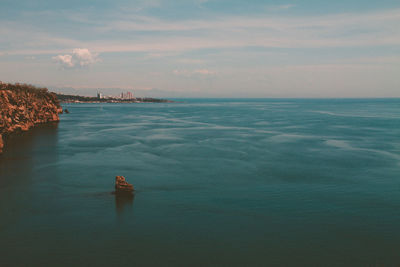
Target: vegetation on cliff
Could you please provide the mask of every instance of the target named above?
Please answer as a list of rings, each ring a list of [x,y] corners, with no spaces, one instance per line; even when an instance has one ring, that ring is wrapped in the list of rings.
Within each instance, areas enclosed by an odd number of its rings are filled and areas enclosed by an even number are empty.
[[[11,133],[21,131],[26,131],[36,124],[50,122],[59,121],[58,113],[62,113],[62,109],[57,98],[56,94],[50,92],[45,88],[40,88],[25,84],[13,84],[0,82],[0,153],[4,145],[3,144],[3,138]]]

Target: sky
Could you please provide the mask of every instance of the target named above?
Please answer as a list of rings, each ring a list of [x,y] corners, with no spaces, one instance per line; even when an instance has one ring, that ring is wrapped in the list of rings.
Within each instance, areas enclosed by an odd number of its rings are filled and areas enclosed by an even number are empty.
[[[400,97],[400,0],[339,0],[333,1],[311,0],[249,0],[245,1],[233,0],[75,0],[64,1],[44,0],[0,0],[0,81],[26,83],[48,87],[50,90],[88,95],[100,90],[110,94],[128,90],[151,96],[200,97]]]

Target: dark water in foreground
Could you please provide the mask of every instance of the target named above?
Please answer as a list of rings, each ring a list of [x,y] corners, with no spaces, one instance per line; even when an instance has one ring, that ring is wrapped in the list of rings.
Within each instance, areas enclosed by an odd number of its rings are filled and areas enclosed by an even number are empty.
[[[21,136],[12,137],[4,154],[0,156],[0,266],[209,266],[364,266],[371,265],[398,266],[400,262],[400,99],[394,100],[188,100],[184,103],[164,104],[71,104],[66,106],[72,113],[63,115],[60,124],[39,127]],[[115,175],[124,175],[138,189],[134,199],[119,199],[111,194]]]

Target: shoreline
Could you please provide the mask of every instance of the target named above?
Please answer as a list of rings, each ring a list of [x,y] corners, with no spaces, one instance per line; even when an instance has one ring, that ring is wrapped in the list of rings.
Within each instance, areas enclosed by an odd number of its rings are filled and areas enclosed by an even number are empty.
[[[167,101],[158,102],[154,101],[60,101],[60,104],[83,104],[87,103],[92,104],[111,103],[130,103],[128,104],[137,103],[177,103],[179,102],[169,100]]]
[[[103,98],[91,97],[75,95],[56,94],[56,95],[61,104],[62,103],[175,103],[175,101],[170,101],[172,100],[153,98],[147,97],[126,99],[110,98]]]

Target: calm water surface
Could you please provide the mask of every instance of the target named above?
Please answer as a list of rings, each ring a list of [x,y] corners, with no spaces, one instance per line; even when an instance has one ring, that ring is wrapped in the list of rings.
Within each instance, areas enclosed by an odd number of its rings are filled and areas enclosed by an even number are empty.
[[[9,139],[6,151],[0,157],[0,266],[269,266],[398,266],[400,262],[400,100],[289,100],[192,99],[170,104],[66,104],[71,113],[62,115],[60,124],[41,126],[27,133]],[[112,194],[115,175],[124,175],[138,190],[133,198],[117,198]]]

